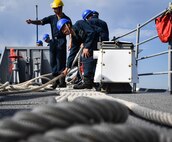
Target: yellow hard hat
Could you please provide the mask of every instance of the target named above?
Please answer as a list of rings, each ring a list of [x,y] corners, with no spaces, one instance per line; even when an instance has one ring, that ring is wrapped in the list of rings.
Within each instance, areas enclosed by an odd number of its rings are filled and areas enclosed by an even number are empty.
[[[57,8],[65,5],[63,4],[62,0],[54,0],[52,4],[51,2],[51,8]]]

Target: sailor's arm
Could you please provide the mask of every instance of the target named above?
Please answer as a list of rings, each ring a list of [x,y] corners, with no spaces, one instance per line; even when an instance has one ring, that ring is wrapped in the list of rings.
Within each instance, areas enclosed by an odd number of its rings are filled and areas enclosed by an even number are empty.
[[[42,20],[33,20],[29,19],[25,21],[29,24],[39,25],[43,25]]]

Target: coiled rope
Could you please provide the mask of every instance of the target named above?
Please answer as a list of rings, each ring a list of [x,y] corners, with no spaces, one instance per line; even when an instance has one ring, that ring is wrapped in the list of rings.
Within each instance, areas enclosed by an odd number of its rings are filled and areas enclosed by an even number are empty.
[[[69,74],[73,73],[71,72],[72,70],[71,69],[73,69],[77,61],[78,66],[77,70],[74,71],[79,71],[79,74],[82,80],[83,80],[83,76],[80,69],[81,65],[80,67],[81,63],[81,55],[84,48],[85,47],[81,44],[80,48],[74,59],[70,70],[69,70],[68,74]],[[73,79],[70,81],[66,83],[70,83],[74,81],[74,79]],[[76,76],[74,77],[77,77],[77,73]]]
[[[51,80],[45,76],[49,76],[52,74],[46,74],[41,76],[40,76],[27,81],[22,83],[12,85],[8,83],[10,82],[7,82],[0,86],[0,91],[10,90],[9,91],[12,89],[17,90],[22,90],[26,89],[29,85],[32,85],[35,80],[40,79],[42,79]]]
[[[89,92],[71,92],[73,91],[68,92],[62,91],[60,96],[56,97],[56,101],[58,102],[66,100],[71,101],[75,100],[78,97],[85,96],[83,97],[88,97],[96,99],[103,99],[112,100],[116,102],[120,103],[124,105],[131,111],[136,115],[140,117],[160,124],[160,125],[164,125],[172,127],[172,114],[170,113],[160,111],[156,110],[155,110],[141,106],[135,103],[112,97],[100,92],[93,92],[95,91]]]
[[[146,129],[142,127],[128,126],[124,124],[115,124],[115,125],[111,123],[102,123],[98,125],[87,126],[89,125],[84,125],[72,126],[66,129],[61,130],[59,129],[50,130],[44,134],[40,135],[35,135],[30,137],[26,140],[22,141],[25,142],[39,142],[37,141],[46,142],[161,142],[161,136],[154,130],[150,129]],[[166,139],[162,139],[163,141],[162,142],[166,142],[168,141],[164,141]]]
[[[32,110],[31,112],[25,111],[16,113],[12,118],[5,118],[0,121],[0,141],[3,142],[7,142],[16,141],[21,139],[25,139],[32,135],[43,133],[54,128],[59,128],[63,129],[77,124],[86,124],[90,125],[99,123],[104,122],[118,123],[122,123],[126,121],[128,117],[128,109],[123,105],[117,102],[115,104],[114,101],[107,100],[103,100],[97,101],[93,99],[89,98],[81,99],[79,98],[72,102],[65,102],[59,103],[55,105],[49,105],[41,106]]]
[[[56,77],[51,80],[48,78],[46,77],[51,75],[51,73],[43,75],[42,75],[38,77],[32,79],[25,82],[14,85],[9,84],[9,82],[3,83],[5,84],[0,84],[0,94],[10,94],[18,92],[16,93],[22,93],[36,91],[40,91],[41,89],[45,89],[48,85],[53,83],[54,82],[58,80],[62,77],[64,77],[63,73],[62,75],[61,73],[60,75]],[[75,57],[74,62],[73,60],[72,66],[68,73],[70,72],[73,67],[74,69],[74,66],[78,59],[78,69],[80,66],[80,56],[82,52],[83,48],[83,47],[82,45],[76,56]],[[34,87],[36,86],[31,86],[35,80],[37,80],[38,79],[43,79],[48,80],[48,82],[37,87],[38,86]]]
[[[48,78],[46,77],[52,75],[50,72],[49,74],[45,74],[40,76],[27,81],[19,84],[14,85],[10,85],[9,82],[3,83],[5,84],[0,84],[0,94],[8,94],[17,93],[15,92],[20,93],[30,92],[37,91],[41,91],[39,90],[44,89],[50,84],[51,84],[56,81],[65,76],[62,74],[60,74],[60,75],[56,77],[51,80]],[[73,69],[75,64],[77,61],[78,59],[78,71],[80,67],[80,56],[84,47],[83,45],[82,45],[79,50],[76,56],[75,57],[73,62],[71,68],[68,73],[70,73],[71,69]],[[36,86],[31,86],[35,80],[37,80],[38,79],[43,79],[48,80],[48,82],[37,87],[38,86],[34,87]],[[80,72],[81,77],[83,78],[81,74]]]
[[[24,93],[36,91],[41,91],[41,89],[43,89],[47,87],[49,85],[63,77],[65,76],[62,74],[60,74],[60,75],[56,77],[51,80],[47,78],[49,80],[49,81],[44,84],[43,84],[40,86],[28,86],[33,83],[32,82],[40,78],[46,78],[45,76],[49,76],[52,74],[46,74],[41,76],[40,76],[25,82],[20,84],[14,85],[9,85],[9,83],[7,82],[3,85],[0,87],[3,89],[0,89],[0,94],[7,94],[20,93]]]

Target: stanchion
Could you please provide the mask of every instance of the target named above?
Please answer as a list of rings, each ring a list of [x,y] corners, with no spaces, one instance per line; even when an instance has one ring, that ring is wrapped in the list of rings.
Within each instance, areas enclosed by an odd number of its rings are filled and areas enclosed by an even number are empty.
[[[33,58],[35,59],[34,68],[34,76],[35,78],[40,76],[40,64],[38,60],[41,58],[39,57],[35,57],[37,58]],[[37,79],[36,81],[35,79],[35,82],[40,83],[42,83],[41,79]]]
[[[168,90],[171,95],[172,93],[172,52],[171,54],[172,46],[172,39],[170,42],[169,40],[168,53]]]

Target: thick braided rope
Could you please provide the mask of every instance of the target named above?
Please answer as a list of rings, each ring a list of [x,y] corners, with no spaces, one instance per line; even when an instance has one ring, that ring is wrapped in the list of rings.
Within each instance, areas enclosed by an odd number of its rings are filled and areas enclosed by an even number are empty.
[[[131,102],[116,98],[114,98],[105,94],[106,93],[97,92],[91,91],[93,92],[84,92],[82,93],[78,92],[74,91],[76,92],[69,92],[71,93],[66,92],[62,92],[60,93],[61,95],[57,97],[56,96],[56,101],[58,102],[66,100],[71,101],[75,100],[78,96],[79,97],[83,96],[100,100],[103,99],[111,100],[117,102],[118,102],[124,105],[129,108],[129,110],[133,112],[136,115],[145,119],[153,121],[162,125],[166,125],[171,127],[172,125],[172,114],[170,113],[160,111],[156,110],[155,110],[141,106],[135,103]]]
[[[144,127],[128,126],[124,124],[117,124],[115,125],[111,123],[107,124],[108,123],[103,123],[103,124],[88,126],[89,125],[84,125],[72,126],[66,129],[61,130],[59,129],[50,130],[43,135],[36,135],[28,138],[27,140],[23,141],[24,142],[39,142],[37,141],[46,142],[169,142],[164,139],[161,141],[162,140],[159,135],[155,130],[143,128]]]
[[[81,101],[77,100],[73,102],[67,102],[59,103],[55,105],[47,105],[41,106],[32,110],[31,112],[26,111],[16,113],[12,118],[6,118],[1,120],[0,123],[0,141],[3,142],[9,142],[17,140],[24,139],[34,134],[43,133],[51,129],[55,128],[59,128],[63,129],[73,125],[80,124],[87,124],[91,125],[97,123],[105,122],[120,123],[125,122],[128,117],[128,110],[125,106],[113,101],[107,100],[103,100],[97,101],[93,99],[87,97],[87,101]],[[86,99],[85,97],[84,100]]]
[[[23,83],[16,85],[10,87],[11,89],[11,87],[15,90],[10,91],[7,89],[4,90],[6,91],[0,90],[0,95],[4,95],[18,93],[23,93],[34,92],[34,91],[36,92],[42,90],[40,89],[45,89],[48,85],[53,83],[54,82],[58,80],[62,77],[64,77],[64,74],[61,74],[56,77],[50,80],[44,84],[43,84],[40,86],[33,86],[29,88],[29,86],[28,86],[33,80],[41,78],[42,76],[41,77],[37,77],[33,79],[30,79],[32,80],[26,82],[25,84]],[[23,87],[19,85],[24,85]],[[51,74],[46,74],[49,75]],[[44,76],[43,77],[44,79]],[[17,89],[14,89],[15,88]]]

